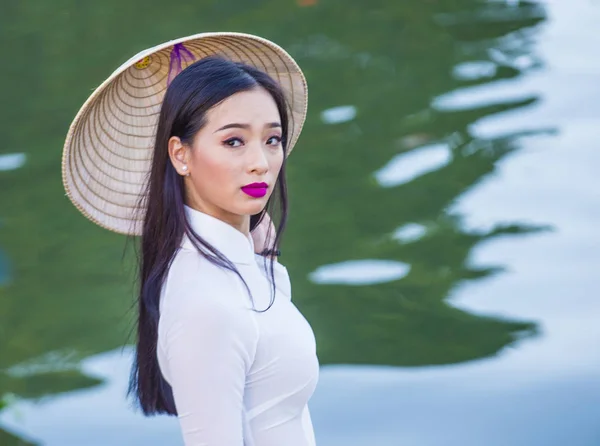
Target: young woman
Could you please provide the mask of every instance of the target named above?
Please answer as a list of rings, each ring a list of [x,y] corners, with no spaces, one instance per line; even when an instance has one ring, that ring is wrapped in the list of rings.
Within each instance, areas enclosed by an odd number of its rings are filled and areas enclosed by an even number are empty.
[[[236,33],[199,34],[145,51],[125,63],[89,98],[71,126],[64,151],[63,176],[68,195],[84,215],[108,229],[141,236],[138,333],[136,357],[130,387],[145,414],[165,413],[178,416],[186,446],[306,446],[315,444],[308,403],[318,381],[319,367],[312,328],[291,301],[291,289],[287,270],[277,259],[279,241],[287,219],[286,158],[298,137],[306,114],[306,85],[300,69],[285,51],[265,39]],[[267,213],[279,212],[276,232]],[[153,143],[150,155],[146,146],[150,139]]]

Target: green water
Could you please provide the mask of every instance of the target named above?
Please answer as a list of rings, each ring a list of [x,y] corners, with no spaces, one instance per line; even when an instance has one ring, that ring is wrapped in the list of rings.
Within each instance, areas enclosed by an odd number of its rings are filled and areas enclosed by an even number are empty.
[[[514,267],[534,250],[542,268],[549,259],[533,240],[551,240],[564,229],[541,210],[534,219],[507,213],[484,227],[465,223],[476,214],[461,210],[462,199],[477,192],[532,143],[535,150],[544,150],[545,140],[559,147],[564,116],[528,121],[526,116],[544,108],[547,86],[486,99],[485,93],[501,86],[526,84],[529,78],[552,70],[536,50],[549,25],[548,7],[526,2],[384,0],[371,2],[231,1],[209,2],[103,1],[4,1],[0,18],[0,36],[6,44],[0,91],[0,129],[5,141],[0,153],[0,391],[5,397],[0,444],[79,445],[75,432],[93,424],[100,433],[84,444],[180,444],[175,424],[165,424],[163,442],[143,432],[153,421],[130,415],[140,428],[127,428],[85,395],[116,401],[124,395],[107,391],[108,377],[84,371],[81,360],[124,347],[131,327],[133,290],[131,256],[123,254],[126,239],[98,228],[80,215],[64,195],[60,174],[61,149],[68,126],[84,99],[119,65],[139,50],[173,38],[204,31],[232,30],[259,34],[287,48],[303,68],[309,84],[309,114],[302,137],[288,164],[292,212],[281,259],[292,276],[295,302],[314,328],[323,377],[312,408],[318,444],[398,444],[403,435],[402,411],[420,413],[415,407],[389,406],[389,400],[360,396],[345,401],[334,395],[328,373],[354,373],[359,379],[370,377],[391,392],[395,385],[376,373],[390,370],[426,377],[430,373],[460,373],[423,386],[424,394],[442,383],[454,388],[479,379],[457,371],[484,363],[503,376],[506,352],[518,350],[521,358],[537,358],[538,351],[551,351],[542,358],[558,358],[571,348],[564,343],[550,344],[542,296],[549,291],[534,275]],[[549,403],[530,394],[531,410],[516,397],[502,401],[503,410],[493,396],[471,404],[458,393],[451,406],[460,412],[462,401],[476,413],[498,418],[498,430],[515,407],[523,411],[522,443],[502,439],[491,428],[481,434],[487,444],[600,445],[598,423],[598,383],[587,378],[600,370],[597,352],[588,351],[576,360],[583,365],[559,386],[582,413],[572,412],[571,429],[540,431],[559,415],[540,411],[539,407],[564,407],[560,396]],[[560,285],[582,291],[581,314],[600,316],[597,300],[599,254],[568,260],[574,271]],[[422,431],[404,445],[484,444],[468,434],[452,434],[444,440],[426,439],[431,427],[457,426],[425,412],[410,423],[422,424]],[[515,193],[517,209],[555,209],[574,199],[582,209],[592,209],[592,198],[580,195],[567,199],[548,185],[543,200]],[[363,416],[345,412],[354,404],[367,414],[388,406],[388,410],[347,439],[348,423]],[[479,297],[496,296],[489,309],[450,302],[471,286]],[[479,263],[472,260],[483,248],[505,244],[516,248],[498,261]],[[482,100],[447,107],[453,92],[471,89],[484,92]],[[519,115],[497,132],[476,132],[478,124]],[[23,166],[2,168],[2,156],[19,153],[27,156]],[[508,295],[486,289],[512,277],[520,279]],[[494,209],[498,202],[484,194],[476,210]],[[508,373],[517,381],[527,376],[525,364]],[[506,184],[527,180],[527,169],[521,169]],[[598,212],[583,212],[585,223],[600,222]],[[580,246],[580,239],[567,232],[566,245]],[[415,235],[403,241],[402,234],[412,229]],[[69,405],[55,406],[63,398],[71,398]],[[434,397],[422,398],[431,404],[442,403]],[[473,413],[464,423],[479,423]],[[560,173],[560,164],[545,166]],[[586,327],[598,340],[598,329]],[[548,371],[557,364],[548,359]],[[521,305],[533,302],[526,312]]]

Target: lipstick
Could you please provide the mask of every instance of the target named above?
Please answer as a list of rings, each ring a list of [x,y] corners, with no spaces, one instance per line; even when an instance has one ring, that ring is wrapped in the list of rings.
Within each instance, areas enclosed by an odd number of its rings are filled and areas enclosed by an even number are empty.
[[[250,196],[256,198],[264,197],[267,193],[268,188],[268,184],[263,182],[264,183],[254,183],[246,185],[241,188],[243,192]]]

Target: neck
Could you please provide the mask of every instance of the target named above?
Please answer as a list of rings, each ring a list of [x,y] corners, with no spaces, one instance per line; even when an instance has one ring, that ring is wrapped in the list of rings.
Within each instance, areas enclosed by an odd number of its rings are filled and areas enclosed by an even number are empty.
[[[222,210],[211,209],[210,207],[196,203],[192,204],[186,204],[188,207],[218,219],[228,224],[246,236],[250,236],[250,216],[235,214]]]
[[[193,231],[206,242],[234,263],[251,264],[254,262],[255,252],[254,242],[251,236],[244,232],[244,225],[249,226],[249,217],[246,217],[247,223],[245,223],[239,218],[234,219],[230,218],[228,219],[221,213],[214,213],[210,214],[203,210],[195,209],[190,206],[186,205],[185,209],[186,213],[186,217]],[[182,243],[182,247],[189,249],[201,249],[189,240],[188,236],[184,236]]]

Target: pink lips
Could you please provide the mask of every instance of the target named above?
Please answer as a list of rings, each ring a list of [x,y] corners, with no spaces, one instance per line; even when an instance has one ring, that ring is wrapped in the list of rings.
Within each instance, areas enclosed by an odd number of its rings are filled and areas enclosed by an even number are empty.
[[[241,188],[243,192],[250,196],[256,198],[264,197],[267,193],[268,188],[268,184],[264,183],[253,183],[245,186]]]

